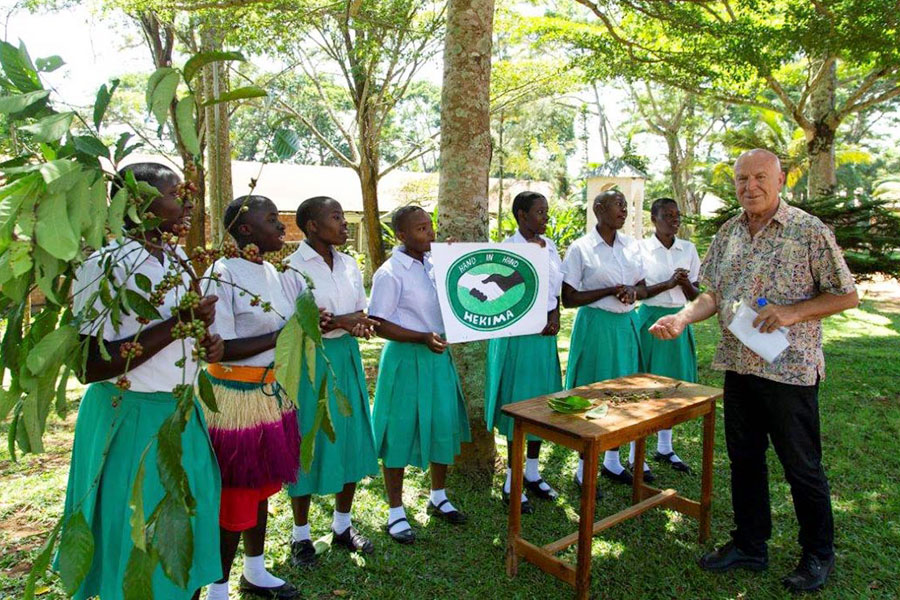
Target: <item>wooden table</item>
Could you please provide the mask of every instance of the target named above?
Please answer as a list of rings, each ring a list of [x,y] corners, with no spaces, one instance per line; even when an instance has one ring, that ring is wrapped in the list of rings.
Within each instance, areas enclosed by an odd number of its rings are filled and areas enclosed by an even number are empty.
[[[502,410],[514,420],[514,435],[512,443],[512,474],[508,528],[507,572],[510,577],[517,574],[519,557],[575,587],[578,600],[589,598],[592,537],[600,532],[657,506],[667,507],[700,520],[699,537],[701,543],[709,539],[715,417],[715,401],[723,396],[720,389],[649,374],[636,374],[589,385],[504,406]],[[531,434],[583,453],[584,461],[579,528],[577,532],[540,547],[521,538],[521,497],[523,488],[524,444],[526,434]],[[643,469],[646,436],[694,418],[703,418],[703,445],[701,497],[699,502],[682,497],[673,489],[660,490],[643,484]],[[619,446],[636,439],[632,506],[593,523],[599,453]],[[609,404],[608,415],[596,420],[586,419],[583,412],[573,415],[554,412],[546,405],[550,397],[564,397],[574,394],[592,399],[597,406],[606,399]],[[575,543],[579,544],[575,567],[554,555]],[[614,404],[616,394],[646,393],[650,398],[634,402]]]

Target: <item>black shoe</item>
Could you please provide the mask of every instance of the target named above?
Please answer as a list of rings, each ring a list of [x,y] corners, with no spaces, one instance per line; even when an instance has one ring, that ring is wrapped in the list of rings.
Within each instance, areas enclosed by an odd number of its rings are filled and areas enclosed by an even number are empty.
[[[822,589],[825,585],[829,576],[833,572],[835,559],[833,555],[827,559],[822,559],[812,554],[804,553],[797,567],[789,574],[782,579],[782,584],[792,592],[813,592]]]
[[[760,571],[765,570],[768,566],[768,560],[767,556],[756,556],[745,553],[736,546],[733,541],[730,541],[718,549],[704,555],[699,561],[700,567],[705,570],[715,572],[724,572],[739,568],[743,568],[753,571]]]
[[[618,474],[616,474],[602,465],[600,474],[603,477],[624,485],[633,485],[633,477],[631,473],[627,468]]]
[[[290,562],[293,567],[313,567],[317,562],[317,555],[313,544],[311,540],[307,539],[298,542],[294,541],[291,542],[291,551]]]
[[[453,510],[448,512],[441,511],[441,507],[450,501],[446,499],[436,506],[429,500],[427,507],[427,512],[431,515],[439,518],[451,524],[458,525],[466,523],[468,518],[465,514],[457,510]]]
[[[416,538],[415,532],[411,528],[395,533],[390,531],[393,526],[401,521],[409,523],[407,519],[403,517],[387,524],[384,529],[392,539],[397,542],[403,544],[412,544]]]
[[[537,480],[531,481],[527,479],[524,479],[524,487],[534,496],[543,500],[556,500],[559,495],[557,491],[544,482],[543,478],[538,478]],[[542,489],[541,484],[544,483],[550,489]]]
[[[654,456],[654,459],[659,462],[669,464],[674,470],[685,473],[690,474],[693,472],[687,464],[679,460],[672,460],[672,457],[676,456],[674,452],[664,454],[657,451]]]
[[[265,598],[269,598],[282,600],[295,599],[300,597],[300,593],[298,589],[288,582],[283,583],[281,586],[270,588],[258,586],[250,582],[241,574],[239,589],[241,593],[246,593]]]
[[[352,552],[358,552],[366,554],[370,554],[374,552],[374,545],[370,540],[359,533],[355,528],[351,526],[341,534],[336,533],[332,528],[333,540],[333,544],[345,547]]]
[[[648,469],[644,469],[643,474],[643,481],[646,483],[652,483],[657,479],[649,468]],[[633,470],[633,464],[629,462],[629,469]]]
[[[595,501],[598,501],[602,499],[604,494],[598,482],[595,489]],[[582,486],[582,481],[579,480],[577,476],[577,471],[573,476],[573,480],[574,484],[577,489],[581,490]]]
[[[534,507],[527,498],[521,502],[521,514],[531,514],[535,512],[535,508]],[[502,491],[502,495],[503,501],[508,506],[510,502],[510,495],[508,492]]]

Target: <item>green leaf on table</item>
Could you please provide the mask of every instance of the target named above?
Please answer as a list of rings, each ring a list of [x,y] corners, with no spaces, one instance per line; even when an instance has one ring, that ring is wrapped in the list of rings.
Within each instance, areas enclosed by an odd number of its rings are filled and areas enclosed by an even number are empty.
[[[158,553],[161,565],[166,575],[180,587],[185,588],[188,583],[193,554],[193,534],[189,513],[186,507],[170,492],[163,498],[155,525],[155,537],[153,546]]]
[[[138,468],[132,486],[129,501],[129,507],[132,511],[129,519],[130,529],[130,535],[133,545],[143,551],[146,551],[145,522],[145,517],[143,501],[143,485],[145,474],[145,466],[146,458],[149,447],[149,445],[143,452],[139,461]]]
[[[197,389],[198,395],[202,401],[210,411],[215,413],[219,412],[213,388],[209,376],[205,370],[201,370],[198,375],[197,382]]]
[[[148,600],[152,594],[152,575],[156,568],[158,560],[155,556],[136,547],[133,547],[126,565],[122,584],[123,600]]]
[[[40,552],[34,561],[28,574],[23,595],[23,600],[33,600],[35,594],[35,590],[37,579],[45,573],[50,564],[56,542],[63,523],[61,518],[51,531],[43,545]]]
[[[278,336],[275,349],[275,364],[274,369],[276,379],[284,390],[288,397],[296,406],[299,401],[298,397],[302,355],[302,345],[304,341],[303,332],[296,316],[292,316],[286,322]]]
[[[109,158],[109,150],[103,142],[93,135],[79,135],[71,137],[73,144],[76,150],[91,157],[100,157]]]
[[[22,111],[46,99],[50,93],[48,90],[39,90],[26,93],[0,97],[0,114],[14,114]]]
[[[30,133],[36,141],[51,143],[57,142],[68,132],[75,113],[71,112],[57,113],[45,117],[34,123],[20,127],[20,131]]]
[[[608,403],[604,402],[599,405],[586,413],[585,417],[589,419],[601,419],[608,415],[609,407]]]
[[[93,121],[95,128],[99,130],[106,111],[113,95],[120,82],[120,79],[112,79],[109,87],[105,84],[101,85],[97,93],[93,110]]]
[[[175,119],[177,131],[184,146],[192,155],[196,156],[201,154],[201,148],[199,139],[197,133],[197,129],[195,117],[195,109],[196,103],[193,95],[188,95],[177,102],[175,112]]]
[[[55,329],[43,337],[29,352],[26,360],[26,364],[30,372],[37,376],[41,375],[45,370],[51,368],[55,365],[57,370],[79,343],[79,333],[75,327],[67,324]]]
[[[233,89],[223,93],[217,97],[203,103],[203,106],[210,106],[225,102],[268,96],[266,91],[260,87],[251,85],[249,86]]]
[[[214,62],[223,61],[246,61],[245,57],[239,52],[231,51],[209,51],[207,52],[201,52],[192,56],[185,64],[183,70],[185,82],[190,82],[199,70],[203,67]]]
[[[147,87],[146,100],[151,113],[155,116],[161,129],[166,121],[169,109],[174,98],[180,78],[179,73],[172,67],[163,67],[156,70],[149,78]]]
[[[284,128],[280,128],[274,132],[272,147],[277,157],[281,160],[286,160],[294,156],[300,150],[300,138],[297,133],[292,130]]]
[[[68,595],[73,596],[89,572],[92,563],[94,551],[94,540],[90,527],[81,511],[77,509],[67,520],[63,528],[59,548],[58,571],[64,587]]]
[[[57,55],[53,55],[45,58],[37,58],[35,61],[35,66],[38,72],[51,72],[56,70],[63,66],[65,63],[61,57]]]
[[[35,226],[35,233],[36,243],[53,256],[65,261],[71,261],[79,251],[79,239],[72,230],[69,220],[67,209],[66,195],[62,193],[54,193],[44,196],[40,201],[37,208],[37,218]]]

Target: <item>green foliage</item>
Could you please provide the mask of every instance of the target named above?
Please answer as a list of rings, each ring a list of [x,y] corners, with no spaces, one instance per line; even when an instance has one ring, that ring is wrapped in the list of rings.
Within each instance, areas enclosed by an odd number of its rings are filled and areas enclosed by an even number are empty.
[[[59,549],[59,573],[67,594],[74,595],[91,568],[94,549],[94,542],[91,530],[82,512],[78,510],[73,513],[66,522],[63,528]]]

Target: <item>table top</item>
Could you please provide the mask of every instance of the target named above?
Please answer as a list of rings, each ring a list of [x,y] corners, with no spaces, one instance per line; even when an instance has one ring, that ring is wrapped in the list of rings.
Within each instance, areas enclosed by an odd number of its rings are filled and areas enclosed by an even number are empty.
[[[606,436],[628,434],[631,430],[644,429],[656,423],[661,423],[684,417],[685,420],[722,396],[722,389],[650,374],[634,374],[627,376],[595,383],[506,405],[501,410],[510,417],[551,429],[575,438],[596,440]],[[591,399],[594,407],[606,402],[609,407],[606,415],[598,419],[589,419],[584,416],[590,409],[574,414],[564,414],[553,411],[547,404],[547,399],[566,397],[576,395]]]

